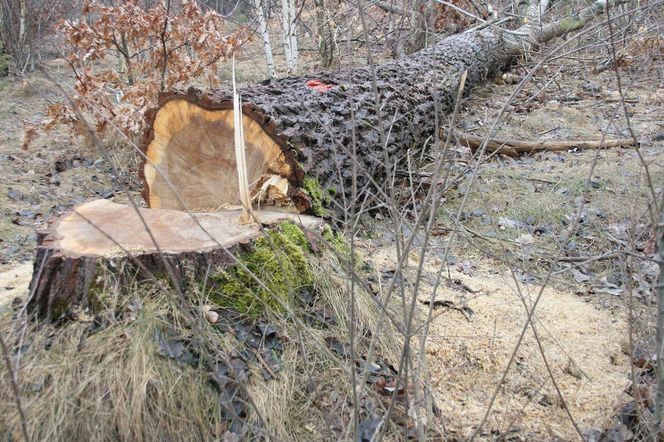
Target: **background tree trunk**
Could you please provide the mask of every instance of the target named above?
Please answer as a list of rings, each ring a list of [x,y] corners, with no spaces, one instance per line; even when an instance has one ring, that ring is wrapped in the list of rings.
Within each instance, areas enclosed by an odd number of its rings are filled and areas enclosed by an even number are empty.
[[[331,65],[334,55],[333,39],[331,30],[324,3],[324,0],[314,0],[316,11],[316,20],[319,42],[319,52],[321,59],[321,63],[323,67],[328,67]]]
[[[25,61],[22,66],[18,66],[23,71],[27,65],[29,58],[29,50],[26,56],[26,49],[28,30],[28,9],[27,0],[20,0],[19,23],[19,36],[18,43],[21,49],[22,54],[21,61]]]
[[[284,47],[284,52],[289,73],[293,71],[295,67],[295,63],[293,57],[291,36],[290,25],[290,11],[289,0],[281,0],[281,9],[282,29],[283,27],[282,35]]]
[[[289,8],[288,7],[289,30],[289,34],[291,57],[293,61],[294,68],[297,69],[298,65],[299,54],[298,50],[297,31],[297,19],[296,0],[288,0]]]
[[[267,18],[266,11],[262,4],[261,0],[254,0],[253,4],[254,4],[255,13],[257,18],[265,52],[268,75],[269,78],[275,78],[275,70],[270,39],[267,23]]]

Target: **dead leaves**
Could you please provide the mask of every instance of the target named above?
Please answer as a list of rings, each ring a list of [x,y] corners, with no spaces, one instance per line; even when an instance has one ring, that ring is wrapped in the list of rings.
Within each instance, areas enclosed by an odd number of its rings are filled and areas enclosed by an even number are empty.
[[[75,94],[72,98],[76,106],[92,117],[95,131],[102,138],[117,128],[134,140],[145,130],[144,112],[156,104],[159,91],[186,86],[193,81],[203,79],[212,85],[217,84],[217,66],[239,48],[249,38],[243,29],[230,34],[225,34],[224,19],[212,9],[204,13],[195,1],[184,0],[179,9],[168,9],[163,1],[151,7],[140,6],[138,0],[129,0],[113,6],[107,6],[96,0],[85,0],[80,19],[62,23],[59,30],[72,48],[67,60],[76,79]],[[25,132],[23,145],[24,149],[35,139],[38,131],[47,132],[57,125],[67,126],[75,136],[85,134],[84,128],[74,110],[68,104],[56,103],[47,108],[48,119],[38,124],[29,126]]]
[[[457,306],[453,301],[445,300],[436,300],[432,302],[426,300],[420,302],[424,305],[431,306],[435,310],[442,308],[459,311],[469,322],[471,318],[475,313],[469,306],[465,305]]]

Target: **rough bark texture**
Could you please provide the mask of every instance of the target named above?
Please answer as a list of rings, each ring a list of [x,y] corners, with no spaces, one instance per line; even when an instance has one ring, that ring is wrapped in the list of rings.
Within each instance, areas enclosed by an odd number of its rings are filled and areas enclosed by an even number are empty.
[[[280,146],[290,166],[287,174],[281,174],[294,186],[302,188],[305,174],[315,179],[326,194],[339,194],[350,187],[353,160],[351,155],[354,137],[356,141],[359,168],[358,187],[364,191],[371,191],[369,174],[380,184],[384,182],[386,171],[379,127],[382,126],[387,137],[387,147],[390,171],[405,159],[407,150],[420,148],[434,133],[437,94],[438,110],[441,114],[452,109],[462,72],[467,69],[466,91],[509,65],[517,51],[491,29],[476,32],[451,36],[428,48],[407,57],[375,67],[376,81],[374,85],[370,67],[364,67],[314,75],[309,77],[293,77],[267,81],[240,89],[245,116],[260,124],[265,133]],[[209,111],[232,109],[232,95],[226,90],[210,90],[206,92],[191,89],[185,92],[173,92],[162,95],[159,107],[148,114],[150,125],[144,145],[148,158],[157,128],[153,125],[164,105],[181,99]],[[151,186],[150,180],[146,180],[144,195],[149,205],[155,208],[154,197],[160,197]],[[157,167],[168,176],[168,161],[167,157],[154,166],[146,164],[143,171]],[[220,131],[208,133],[207,138],[221,139],[229,136]],[[189,147],[194,158],[197,150],[210,148],[200,143]],[[374,86],[378,93],[380,112],[376,111]],[[301,211],[311,204],[296,204]],[[188,168],[196,174],[194,163]],[[216,148],[233,149],[231,145]],[[222,184],[219,191],[225,192]]]
[[[209,269],[218,270],[234,263],[229,254],[248,247],[252,240],[262,235],[262,227],[255,225],[242,225],[238,223],[239,211],[194,214],[198,220],[215,239],[209,238],[187,213],[167,210],[139,209],[161,249],[161,256],[133,208],[101,200],[79,206],[71,213],[59,219],[38,235],[38,247],[30,290],[29,308],[40,316],[50,319],[57,319],[72,306],[79,305],[85,308],[95,303],[94,298],[103,278],[111,274],[117,286],[130,286],[129,281],[148,278],[145,269],[156,275],[164,276],[169,275],[163,257],[183,289],[193,280],[200,279]],[[276,212],[259,212],[258,216],[265,227],[289,219],[307,228],[320,225],[320,220],[305,216],[297,216]]]

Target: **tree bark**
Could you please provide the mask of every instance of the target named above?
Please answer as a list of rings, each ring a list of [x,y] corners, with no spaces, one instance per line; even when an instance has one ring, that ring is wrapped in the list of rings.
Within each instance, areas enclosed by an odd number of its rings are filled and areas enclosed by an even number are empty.
[[[290,11],[289,0],[281,0],[281,16],[282,20],[284,52],[286,60],[289,73],[293,71],[295,67],[293,57],[291,46],[292,40],[291,42],[290,19]]]
[[[296,0],[288,0],[289,6],[288,16],[289,18],[289,31],[290,47],[291,55],[293,62],[294,68],[297,69],[299,61],[299,53],[297,37],[297,23],[296,4]]]
[[[21,72],[24,72],[30,57],[30,54],[28,40],[28,7],[27,0],[20,0],[19,21],[19,36],[18,43],[21,50],[21,61],[23,65],[21,68]]]
[[[271,45],[265,10],[263,7],[261,0],[254,0],[253,2],[257,19],[258,20],[259,28],[263,42],[266,59],[268,74],[269,78],[275,78],[275,70]]]
[[[314,4],[316,9],[316,20],[318,32],[319,46],[319,54],[321,58],[321,63],[323,67],[329,67],[332,63],[334,53],[333,40],[329,22],[325,8],[324,0],[314,0]]]
[[[360,199],[381,193],[395,171],[403,168],[408,150],[422,148],[434,134],[435,111],[445,113],[453,108],[461,74],[467,70],[466,92],[509,66],[516,57],[536,45],[583,26],[606,7],[608,0],[598,0],[570,19],[566,18],[543,26],[535,19],[536,26],[526,25],[516,32],[506,33],[490,28],[450,36],[414,54],[375,67],[375,78],[371,67],[363,67],[302,77],[293,77],[267,81],[239,89],[243,104],[249,179],[253,201],[260,204],[285,205],[300,212],[312,211],[319,215],[324,214],[320,206],[334,200],[333,196],[350,194],[353,164],[358,165]],[[226,90],[202,91],[192,89],[162,94],[158,107],[147,113],[149,128],[143,144],[147,159],[142,169],[144,181],[144,196],[150,207],[175,209],[206,210],[239,205],[236,167],[233,157],[232,95]]]
[[[426,6],[424,0],[411,0],[410,16],[410,30],[408,50],[410,52],[415,52],[425,47],[426,41],[426,18],[425,14]]]
[[[361,189],[370,183],[369,177],[380,180],[386,175],[379,129],[380,124],[389,135],[387,142],[391,168],[403,161],[407,149],[421,147],[434,131],[434,93],[438,96],[439,111],[444,112],[453,108],[461,74],[468,70],[467,87],[473,87],[508,65],[515,53],[497,33],[483,32],[456,35],[413,55],[376,67],[376,85],[381,105],[380,110],[375,109],[372,76],[369,67],[320,74],[310,77],[293,77],[267,81],[239,89],[243,104],[248,165],[253,199],[258,202],[266,180],[284,180],[285,195],[300,212],[310,209],[317,203],[297,189],[305,187],[305,174],[316,180],[326,194],[338,194],[349,188],[353,160],[351,150],[353,134],[357,140],[358,160],[362,168],[358,183]],[[232,95],[226,90],[190,91],[162,94],[158,108],[148,113],[149,129],[144,144],[147,161],[142,168],[145,181],[144,195],[150,207],[175,209],[206,210],[239,204],[236,167],[233,157]],[[174,188],[180,195],[182,202],[175,195]]]
[[[658,439],[662,431],[662,422],[664,419],[664,207],[659,204],[658,222],[656,227],[657,249],[657,256],[659,269],[659,273],[656,286],[657,300],[656,342],[656,383],[657,387],[655,397],[655,408],[651,426],[651,434],[653,438]]]
[[[246,248],[251,241],[262,235],[262,227],[257,225],[243,225],[238,222],[239,211],[195,214],[196,218],[215,239],[210,239],[188,213],[166,210],[138,209],[159,246],[159,251],[133,208],[102,200],[98,200],[76,207],[73,212],[59,219],[38,235],[38,247],[30,290],[29,308],[42,317],[55,321],[72,306],[91,307],[95,302],[94,296],[106,272],[111,272],[118,286],[126,286],[126,282],[149,277],[146,270],[156,275],[168,275],[165,260],[183,289],[195,279],[200,281],[208,269],[216,271],[233,264],[229,254]],[[319,219],[303,216],[295,216],[284,213],[263,211],[257,214],[262,224],[268,227],[289,219],[307,229],[321,224]]]
[[[484,144],[486,152],[495,152],[506,155],[515,157],[521,154],[525,154],[548,151],[553,152],[574,149],[580,150],[589,149],[604,149],[618,147],[632,147],[636,144],[634,139],[579,140],[543,141],[529,141],[509,139],[493,138],[486,140],[485,136],[476,136],[464,133],[455,132],[453,134],[454,139],[460,144],[470,148],[474,153]]]
[[[372,5],[376,6],[386,12],[399,15],[407,14],[405,10],[399,6],[386,1],[377,0],[371,3]]]

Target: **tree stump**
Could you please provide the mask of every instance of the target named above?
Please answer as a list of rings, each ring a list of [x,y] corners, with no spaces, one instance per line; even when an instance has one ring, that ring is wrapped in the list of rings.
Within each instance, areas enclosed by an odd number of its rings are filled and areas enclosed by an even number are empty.
[[[100,270],[109,269],[119,281],[147,277],[145,270],[157,275],[168,275],[166,264],[170,267],[181,287],[185,287],[193,279],[202,277],[209,268],[217,270],[234,264],[231,256],[263,234],[264,228],[269,228],[289,219],[305,229],[319,227],[323,221],[312,217],[272,211],[261,211],[257,214],[263,226],[239,224],[240,211],[209,212],[192,214],[208,233],[204,232],[188,213],[165,209],[139,209],[143,222],[134,208],[102,200],[97,200],[77,207],[70,213],[53,222],[47,229],[38,235],[38,247],[30,290],[29,308],[42,317],[56,319],[71,306],[80,305],[85,308],[91,304],[91,293],[96,285]],[[152,239],[145,227],[145,222],[152,234]]]

